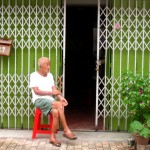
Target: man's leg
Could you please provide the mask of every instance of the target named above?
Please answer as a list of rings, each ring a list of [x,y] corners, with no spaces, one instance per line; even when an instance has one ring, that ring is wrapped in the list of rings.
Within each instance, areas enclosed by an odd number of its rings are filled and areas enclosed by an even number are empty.
[[[64,129],[64,132],[67,132],[69,130],[66,120],[64,113],[64,109],[63,108],[65,107],[63,107],[61,102],[56,101],[54,102],[52,107],[57,109],[59,113],[59,115],[62,125]]]
[[[73,134],[71,132],[67,124],[64,112],[64,107],[61,102],[56,101],[56,102],[53,103],[53,106],[58,109],[61,122],[64,129],[64,134],[70,136],[67,138],[72,139],[76,139],[76,136]]]
[[[50,142],[56,146],[60,146],[60,142],[56,140],[56,134],[58,126],[59,114],[58,110],[54,108],[53,108],[51,113],[52,113],[53,118],[52,131],[52,132],[50,136]]]

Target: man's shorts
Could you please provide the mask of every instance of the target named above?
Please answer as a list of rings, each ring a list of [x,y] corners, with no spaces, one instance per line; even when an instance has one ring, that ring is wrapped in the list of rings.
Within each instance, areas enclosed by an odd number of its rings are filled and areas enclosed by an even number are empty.
[[[49,111],[50,113],[52,109],[52,105],[55,100],[40,98],[34,101],[36,102],[34,103],[35,107],[41,109],[41,110],[46,117],[49,113]]]

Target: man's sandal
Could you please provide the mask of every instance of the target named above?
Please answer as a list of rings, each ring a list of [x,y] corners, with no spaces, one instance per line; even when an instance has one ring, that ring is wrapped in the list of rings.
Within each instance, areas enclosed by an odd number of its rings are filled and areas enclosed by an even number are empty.
[[[56,141],[52,141],[48,142],[55,146],[58,147],[62,146],[61,145],[61,143]]]
[[[69,132],[70,133],[64,133],[63,136],[68,139],[71,140],[76,140],[77,138],[73,133]]]

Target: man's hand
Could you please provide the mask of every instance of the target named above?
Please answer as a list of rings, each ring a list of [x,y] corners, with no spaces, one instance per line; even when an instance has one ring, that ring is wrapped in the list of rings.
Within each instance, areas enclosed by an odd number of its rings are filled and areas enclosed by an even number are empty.
[[[67,106],[68,104],[67,100],[63,97],[60,91],[55,88],[57,87],[52,87],[52,93],[53,95],[57,95],[60,101],[62,102],[63,106]]]
[[[67,100],[62,96],[60,95],[58,95],[59,100],[62,102],[63,106],[67,106],[68,104]]]
[[[68,104],[67,100],[66,99],[62,99],[61,101],[63,105],[63,106],[67,106]]]
[[[57,88],[53,86],[52,89],[52,95],[61,95],[61,92],[60,91],[56,89]]]

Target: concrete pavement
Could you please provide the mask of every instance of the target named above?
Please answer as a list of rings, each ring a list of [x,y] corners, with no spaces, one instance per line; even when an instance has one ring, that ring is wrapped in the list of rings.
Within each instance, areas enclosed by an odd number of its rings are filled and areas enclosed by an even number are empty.
[[[36,139],[33,140],[31,137],[32,135],[32,130],[14,130],[0,129],[0,150],[60,150],[109,150],[129,150],[128,145],[127,139],[132,135],[128,133],[116,132],[82,132],[74,131],[78,138],[77,140],[69,140],[65,138],[62,136],[63,132],[62,131],[58,131],[57,138],[61,143],[61,147],[59,148],[54,146],[49,143],[49,135],[46,135],[38,134]],[[138,150],[150,150],[145,147],[140,147],[140,149]]]

